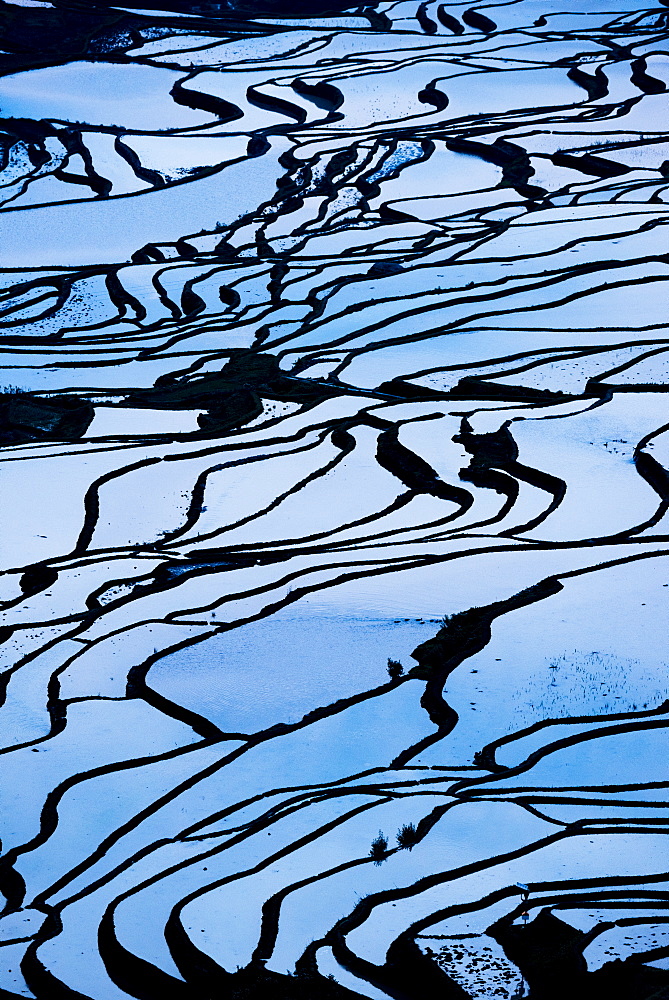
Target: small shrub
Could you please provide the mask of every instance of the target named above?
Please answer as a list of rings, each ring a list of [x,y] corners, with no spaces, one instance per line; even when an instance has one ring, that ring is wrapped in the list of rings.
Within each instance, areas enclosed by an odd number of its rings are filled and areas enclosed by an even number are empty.
[[[471,631],[471,617],[468,612],[461,612],[443,616],[439,623],[441,629],[447,629],[449,637],[457,639],[465,636]]]
[[[417,830],[413,823],[403,824],[397,834],[397,840],[398,846],[402,849],[408,849],[410,852],[418,841]]]
[[[382,831],[379,831],[378,835],[372,843],[369,854],[376,865],[380,865],[386,858],[388,850],[388,842]]]
[[[391,680],[395,680],[402,676],[404,672],[404,668],[401,662],[388,658],[387,663],[387,671]]]
[[[458,613],[450,615],[445,615],[441,618],[439,623],[442,628],[457,628],[458,624],[459,624],[457,620],[459,616]]]

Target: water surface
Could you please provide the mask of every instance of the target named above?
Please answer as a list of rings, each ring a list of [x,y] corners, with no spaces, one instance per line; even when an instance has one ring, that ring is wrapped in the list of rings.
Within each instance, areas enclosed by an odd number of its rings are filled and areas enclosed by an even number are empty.
[[[0,146],[0,486],[4,519],[0,584],[0,839],[0,998],[306,1000],[608,997],[631,1000],[669,997],[666,605],[669,585],[669,459],[666,205],[669,199],[669,3],[638,7],[621,0],[514,0],[497,4],[272,0],[132,7],[27,0],[1,5]]]

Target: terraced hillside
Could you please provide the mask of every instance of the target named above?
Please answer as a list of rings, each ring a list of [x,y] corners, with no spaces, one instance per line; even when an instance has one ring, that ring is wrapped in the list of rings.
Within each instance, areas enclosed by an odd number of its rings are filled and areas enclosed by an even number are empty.
[[[407,0],[230,0],[226,4],[170,2],[155,10],[76,1],[0,3],[0,484],[2,517],[0,600],[0,1000],[487,1000],[491,998],[654,1000],[669,998],[668,750],[669,442],[669,0],[638,6],[628,0],[508,0],[478,4]]]

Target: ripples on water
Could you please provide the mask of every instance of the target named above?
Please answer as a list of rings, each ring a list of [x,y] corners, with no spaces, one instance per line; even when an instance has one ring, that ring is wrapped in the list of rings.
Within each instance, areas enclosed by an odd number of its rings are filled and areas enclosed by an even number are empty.
[[[669,722],[665,612],[669,582],[669,426],[666,408],[669,160],[669,3],[638,7],[623,0],[514,0],[477,6],[407,0],[366,5],[240,0],[239,5],[170,3],[155,11],[70,2],[2,4],[1,238],[0,483],[3,492],[2,683],[0,997],[279,1000],[610,997],[630,1000],[669,997],[666,728]]]

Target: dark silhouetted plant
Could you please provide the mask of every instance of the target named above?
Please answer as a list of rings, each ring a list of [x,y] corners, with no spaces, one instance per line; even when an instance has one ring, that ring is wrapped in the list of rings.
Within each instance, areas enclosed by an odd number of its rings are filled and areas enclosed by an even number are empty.
[[[397,842],[400,848],[411,851],[413,847],[418,841],[418,837],[416,828],[413,823],[403,824],[397,834]]]
[[[446,630],[449,638],[456,640],[463,639],[471,633],[472,627],[471,616],[469,612],[460,612],[450,615],[444,615],[440,621],[440,630]]]
[[[376,865],[380,865],[386,858],[388,850],[388,842],[382,831],[379,831],[378,835],[372,843],[369,854]]]
[[[404,672],[404,668],[401,662],[388,657],[387,664],[387,671],[391,680],[395,680],[402,676]]]

